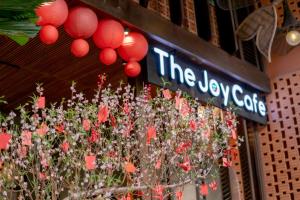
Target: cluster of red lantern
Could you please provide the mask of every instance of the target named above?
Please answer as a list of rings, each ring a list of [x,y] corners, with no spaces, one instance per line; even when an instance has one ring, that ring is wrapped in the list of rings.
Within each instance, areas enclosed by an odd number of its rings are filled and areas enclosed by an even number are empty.
[[[88,54],[89,50],[89,44],[85,39],[92,37],[95,45],[100,49],[99,60],[106,65],[110,65],[116,62],[117,58],[117,54],[127,63],[124,70],[125,74],[130,77],[135,77],[139,75],[141,71],[141,68],[138,62],[144,58],[148,50],[148,42],[142,34],[135,32],[130,32],[129,34],[125,35],[124,27],[118,21],[110,19],[102,19],[98,21],[97,15],[89,8],[83,7],[81,6],[73,8],[69,10],[65,0],[56,0],[56,1],[45,3],[40,6],[36,9],[36,13],[39,18],[37,25],[42,26],[39,35],[42,42],[49,45],[54,43],[57,41],[59,34],[56,28],[64,24],[64,29],[74,40],[71,45],[71,53],[77,57],[82,57]]]

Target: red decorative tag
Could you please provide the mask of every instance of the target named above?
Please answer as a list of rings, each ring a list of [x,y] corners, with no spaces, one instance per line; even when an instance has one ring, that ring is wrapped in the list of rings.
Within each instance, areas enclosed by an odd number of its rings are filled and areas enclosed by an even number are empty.
[[[98,112],[98,122],[101,123],[106,122],[108,118],[109,114],[109,111],[107,106],[103,105],[101,105]]]
[[[85,161],[86,169],[88,170],[92,170],[96,168],[96,156],[94,155],[88,155],[90,156],[85,156]]]
[[[150,144],[151,143],[151,139],[155,139],[156,137],[156,130],[154,126],[150,126],[149,128],[148,126],[147,133],[147,144]]]
[[[0,150],[7,150],[9,148],[9,144],[11,139],[11,135],[6,133],[1,133],[0,136]]]
[[[200,189],[200,194],[204,196],[207,196],[208,194],[208,188],[207,184],[201,184]]]
[[[36,106],[40,109],[44,109],[45,107],[45,97],[41,96],[42,97],[38,97],[36,104]]]

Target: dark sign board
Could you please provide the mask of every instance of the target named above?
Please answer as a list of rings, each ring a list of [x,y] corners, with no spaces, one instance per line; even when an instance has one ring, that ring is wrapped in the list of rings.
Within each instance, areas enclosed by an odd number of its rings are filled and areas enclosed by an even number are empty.
[[[215,106],[225,109],[227,106],[232,105],[237,108],[237,114],[251,120],[264,124],[266,123],[266,107],[264,99],[257,90],[233,78],[217,72],[209,70],[209,67],[204,64],[196,64],[190,59],[181,54],[174,52],[172,49],[159,45],[150,45],[149,52],[147,58],[147,78],[149,82],[169,89],[175,91],[179,89],[186,92],[192,96],[197,98],[201,101],[206,102],[211,101]],[[171,84],[164,85],[164,81],[171,83]]]

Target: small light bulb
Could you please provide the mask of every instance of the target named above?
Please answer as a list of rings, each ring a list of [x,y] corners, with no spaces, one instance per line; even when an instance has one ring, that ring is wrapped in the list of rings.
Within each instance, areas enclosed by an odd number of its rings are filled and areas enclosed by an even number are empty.
[[[127,36],[128,35],[130,31],[129,28],[126,27],[124,31],[124,35]]]
[[[294,46],[298,45],[300,42],[300,33],[298,31],[292,30],[293,31],[289,31],[286,36],[286,40],[289,45]]]

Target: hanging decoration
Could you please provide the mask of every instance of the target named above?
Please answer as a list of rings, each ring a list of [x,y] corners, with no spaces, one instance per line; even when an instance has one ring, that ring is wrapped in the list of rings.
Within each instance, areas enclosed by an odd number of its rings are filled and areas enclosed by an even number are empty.
[[[129,77],[135,77],[139,75],[141,71],[141,67],[139,63],[135,61],[132,61],[128,62],[125,66],[124,70],[125,74]]]
[[[135,77],[139,75],[141,71],[141,67],[138,62],[144,58],[148,51],[148,43],[145,37],[141,33],[135,32],[130,32],[125,36],[125,30],[121,23],[112,19],[102,19],[98,21],[97,15],[89,8],[81,6],[75,7],[68,11],[67,3],[63,0],[56,0],[56,1],[43,4],[35,10],[39,18],[38,25],[42,26],[40,33],[40,38],[43,43],[50,45],[56,42],[59,34],[56,28],[64,23],[64,29],[66,33],[75,39],[71,45],[71,53],[76,57],[83,57],[87,55],[90,49],[89,44],[86,40],[92,36],[94,44],[100,49],[99,55],[98,57],[101,63],[105,65],[111,65],[115,63],[119,55],[126,62],[124,69],[124,73],[129,77]]]
[[[143,59],[147,53],[148,51],[148,43],[144,36],[142,34],[135,32],[130,32],[124,39],[121,45],[118,49],[118,52],[121,58],[126,61],[139,61]]]
[[[39,33],[40,40],[44,43],[48,45],[52,44],[56,42],[59,36],[58,30],[54,26],[50,25],[46,25],[42,27]]]
[[[57,40],[59,36],[59,34],[57,28],[58,27],[63,24],[66,20],[68,15],[68,7],[65,1],[63,0],[56,0],[56,1],[44,3],[37,8],[36,8],[35,12],[38,17],[37,25],[42,26],[42,27],[39,33],[40,38],[43,43],[50,45],[50,44],[54,44]]]
[[[81,39],[80,42],[74,42],[72,44],[71,51],[75,57],[82,57],[86,55],[89,51],[89,47],[88,43],[82,39],[86,39],[92,36],[96,30],[98,21],[97,16],[91,9],[84,7],[76,7],[72,9],[71,9],[68,17],[64,25],[64,28],[67,33],[72,37],[77,39]],[[76,54],[80,52],[79,51],[74,51],[74,47],[79,47],[81,50],[86,50],[81,52],[82,53],[78,54]],[[80,47],[84,47],[84,49],[81,49]]]
[[[87,41],[83,39],[76,39],[72,42],[71,47],[71,52],[74,56],[78,57],[82,57],[86,55],[89,51],[89,45]]]
[[[99,54],[99,59],[102,63],[106,65],[110,65],[116,62],[117,58],[117,54],[115,50],[111,48],[106,48],[102,50],[101,50]]]
[[[71,9],[69,13],[69,15],[64,25],[65,30],[71,37],[76,38],[81,38],[86,39],[92,36],[96,30],[98,21],[97,16],[91,9],[84,7],[76,7],[72,9]]]
[[[68,16],[68,7],[65,1],[63,0],[56,0],[56,1],[44,3],[38,7],[35,11],[37,16],[38,16],[38,21],[35,23],[40,26],[51,25],[58,27],[62,25],[66,20]]]
[[[116,60],[116,52],[114,52],[114,49],[118,48],[121,44],[123,42],[124,36],[124,29],[122,25],[118,22],[114,20],[108,19],[104,19],[106,20],[101,20],[99,21],[97,29],[93,36],[93,40],[96,46],[101,49],[99,56],[100,61],[104,64],[109,65],[113,64]]]

